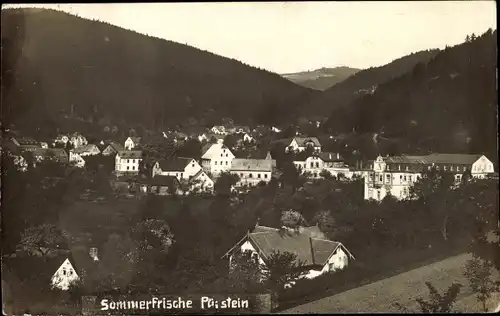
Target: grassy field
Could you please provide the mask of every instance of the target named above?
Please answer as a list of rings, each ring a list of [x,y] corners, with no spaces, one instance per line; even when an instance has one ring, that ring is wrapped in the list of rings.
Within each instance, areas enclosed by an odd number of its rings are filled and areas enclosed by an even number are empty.
[[[464,285],[454,308],[461,312],[481,312],[481,307],[470,290],[467,279],[463,275],[463,268],[466,261],[473,257],[469,254],[460,254],[435,263],[411,270],[386,279],[369,284],[325,298],[289,309],[282,312],[289,314],[318,313],[347,313],[370,312],[400,312],[393,304],[397,302],[412,312],[419,312],[418,305],[415,300],[418,297],[428,298],[428,292],[425,282],[430,281],[439,291],[445,291],[452,283],[457,282]]]

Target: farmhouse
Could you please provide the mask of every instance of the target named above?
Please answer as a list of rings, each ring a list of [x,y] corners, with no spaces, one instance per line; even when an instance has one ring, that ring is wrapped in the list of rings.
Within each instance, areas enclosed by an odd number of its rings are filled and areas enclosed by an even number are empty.
[[[158,161],[153,165],[152,172],[152,176],[159,175],[168,176],[172,176],[176,177],[179,181],[184,180],[188,180],[192,177],[196,175],[202,168],[195,159],[191,158],[177,157],[172,158]]]
[[[158,175],[154,175],[149,181],[149,185],[150,187],[149,192],[153,194],[162,195],[173,195],[181,193],[179,180],[174,176]]]
[[[115,142],[111,142],[103,149],[102,154],[103,156],[107,156],[116,155],[119,151],[123,151],[124,149],[124,147],[120,144]]]
[[[124,145],[125,150],[132,150],[138,146],[139,146],[141,142],[141,138],[139,137],[129,137],[125,140]]]
[[[24,137],[11,137],[10,139],[12,143],[16,146],[22,151],[32,152],[36,150],[42,146],[38,142],[33,139]]]
[[[115,158],[115,171],[117,174],[130,173],[139,174],[139,165],[142,158],[142,151],[125,150],[118,152]]]
[[[201,165],[204,171],[213,175],[217,175],[223,172],[230,170],[232,161],[234,157],[233,153],[223,144],[218,143],[216,144],[206,144],[202,149]]]
[[[82,156],[80,154],[76,153],[72,150],[69,153],[69,162],[74,164],[74,166],[81,168],[83,168],[84,167],[86,163]]]
[[[188,182],[189,192],[203,192],[212,193],[214,188],[214,182],[201,168],[195,175],[190,178]]]
[[[410,197],[410,187],[421,178],[425,171],[434,168],[438,171],[442,171],[450,173],[454,175],[456,183],[460,182],[464,174],[470,172],[471,177],[480,178],[484,178],[488,175],[494,173],[494,167],[492,162],[483,155],[453,154],[444,154],[436,153],[423,156],[402,156],[384,157],[378,156],[373,163],[371,171],[365,178],[364,198],[380,201],[389,194],[399,199],[405,199]]]
[[[76,148],[87,145],[88,143],[87,139],[85,137],[78,133],[73,133],[69,140],[73,145],[74,148]]]
[[[236,158],[232,160],[230,172],[232,174],[238,175],[239,179],[238,183],[236,183],[236,187],[240,187],[244,186],[251,187],[257,186],[261,181],[267,183],[271,180],[272,173],[273,167],[273,161],[268,159],[246,159]]]
[[[213,126],[210,130],[211,133],[219,135],[225,135],[227,134],[226,130],[224,126]]]
[[[285,152],[300,152],[305,151],[309,148],[310,148],[315,152],[321,152],[321,145],[317,137],[295,137],[290,140],[291,141],[287,140],[286,142],[287,148],[286,146]]]
[[[284,227],[279,229],[262,226],[256,226],[253,231],[245,236],[223,256],[229,258],[230,267],[234,255],[248,251],[252,252],[252,258],[261,264],[266,265],[273,252],[287,252],[296,254],[298,260],[301,260],[305,264],[303,268],[307,271],[306,278],[314,278],[324,273],[341,270],[348,266],[350,260],[355,258],[342,243],[319,238],[323,235],[316,226],[292,230]]]

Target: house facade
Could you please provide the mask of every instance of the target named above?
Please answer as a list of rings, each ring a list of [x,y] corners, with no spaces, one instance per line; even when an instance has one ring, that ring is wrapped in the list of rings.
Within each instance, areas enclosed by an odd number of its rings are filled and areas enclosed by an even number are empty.
[[[35,162],[39,162],[45,160],[50,160],[61,163],[68,163],[69,161],[69,156],[65,150],[60,148],[42,148],[40,147],[33,151],[33,156],[35,160]]]
[[[434,168],[438,171],[442,171],[453,174],[456,184],[460,183],[465,172],[470,172],[471,176],[475,178],[484,178],[494,173],[494,167],[492,162],[483,155],[449,154],[431,154],[423,156],[404,156],[384,157],[378,156],[377,159],[373,162],[372,169],[365,178],[364,194],[364,198],[379,201],[383,200],[387,195],[391,195],[398,199],[406,199],[410,198],[410,188],[415,182],[419,181],[425,172]]]
[[[175,176],[155,175],[150,179],[148,184],[149,186],[149,190],[147,190],[149,193],[157,195],[172,195],[181,194],[180,185],[179,180]]]
[[[328,272],[333,272],[345,269],[354,257],[342,243],[316,237],[313,237],[319,229],[315,226],[293,230],[284,227],[279,229],[262,226],[256,226],[253,231],[245,236],[222,257],[228,259],[231,268],[234,256],[240,253],[251,252],[251,258],[260,264],[265,266],[273,253],[278,251],[282,253],[287,252],[296,254],[298,260],[304,261],[305,278],[311,279]]]
[[[219,135],[226,135],[227,133],[225,127],[221,125],[222,126],[213,126],[210,130],[211,133]]]
[[[84,136],[77,133],[74,133],[69,139],[69,140],[72,144],[74,148],[79,148],[79,147],[87,145],[88,143],[87,139]]]
[[[118,174],[130,173],[131,174],[139,174],[139,165],[142,160],[142,151],[132,150],[125,150],[118,152],[115,158],[115,172]]]
[[[294,137],[288,144],[285,150],[285,152],[301,152],[306,150],[311,147],[313,151],[318,153],[321,152],[321,145],[317,137]]]
[[[84,167],[86,162],[85,161],[80,154],[77,153],[71,150],[69,153],[69,162],[74,164],[74,166],[81,168],[83,168]]]
[[[267,183],[271,181],[273,168],[273,164],[272,160],[268,159],[250,159],[234,158],[230,169],[230,173],[238,176],[239,180],[235,186],[240,187],[246,186],[247,187],[255,187],[261,182]]]
[[[202,168],[196,160],[192,158],[176,157],[174,158],[158,161],[153,165],[152,172],[152,176],[158,175],[167,176],[172,176],[176,177],[179,181],[186,180],[190,180],[193,176],[197,175]]]
[[[191,177],[188,181],[188,192],[203,193],[201,192],[209,193],[213,193],[215,183],[214,182],[201,168],[198,173]]]
[[[306,173],[312,178],[321,178],[321,174],[323,171],[327,171],[333,176],[337,177],[342,176],[347,178],[351,178],[353,174],[345,163],[342,157],[337,153],[330,153],[318,153],[313,155],[309,157],[304,161],[293,161],[294,165],[301,174]]]
[[[51,286],[65,291],[69,289],[70,285],[79,280],[80,278],[74,266],[71,262],[69,258],[66,258],[54,274],[51,279]]]
[[[204,171],[214,176],[216,176],[223,172],[229,171],[231,169],[232,161],[235,157],[228,147],[223,144],[218,143],[216,144],[209,144],[205,145],[202,149],[201,165]]]
[[[141,139],[140,137],[129,137],[125,140],[124,145],[125,150],[132,150],[138,146],[139,146]]]

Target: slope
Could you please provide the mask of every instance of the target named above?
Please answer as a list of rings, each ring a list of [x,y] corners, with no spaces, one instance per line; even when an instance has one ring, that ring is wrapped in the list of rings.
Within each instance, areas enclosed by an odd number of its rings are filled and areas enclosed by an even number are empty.
[[[490,158],[496,160],[497,154],[497,107],[496,74],[497,61],[496,50],[496,32],[490,29],[482,35],[459,45],[448,47],[427,63],[418,63],[413,70],[402,76],[380,85],[374,93],[358,99],[347,109],[339,109],[333,113],[326,125],[331,131],[355,131],[359,133],[376,133],[384,137],[402,138],[409,144],[412,151],[471,152],[488,154]]]
[[[26,9],[2,9],[2,47],[4,57],[2,71],[8,78],[2,87],[7,93],[3,95],[4,119],[29,126],[58,125],[62,116],[77,116],[83,119],[93,121],[103,117],[114,123],[123,122],[155,128],[184,121],[191,116],[202,122],[215,121],[225,116],[232,117],[235,121],[244,122],[255,120],[261,123],[274,123],[273,121],[286,121],[286,114],[292,114],[295,107],[309,98],[314,91],[296,85],[276,74],[248,66],[240,62],[181,44],[144,35],[101,22],[88,20],[54,10]]]
[[[347,106],[355,99],[366,94],[372,93],[377,86],[383,83],[391,80],[402,75],[413,68],[418,62],[426,62],[432,58],[437,54],[438,50],[428,50],[411,54],[395,60],[387,65],[362,70],[349,77],[345,80],[336,84],[327,90],[322,94],[317,96],[304,104],[302,108],[305,114],[329,116],[334,108]]]
[[[283,77],[295,83],[311,89],[319,90],[323,91],[345,80],[349,77],[360,71],[360,69],[353,68],[347,67],[337,67],[333,68],[323,68],[310,71],[286,74],[282,74]]]

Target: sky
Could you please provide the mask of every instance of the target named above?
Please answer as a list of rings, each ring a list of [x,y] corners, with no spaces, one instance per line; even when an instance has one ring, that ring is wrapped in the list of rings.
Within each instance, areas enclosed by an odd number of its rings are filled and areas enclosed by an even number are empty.
[[[30,4],[9,6],[41,7],[61,10],[86,18],[96,19],[141,33],[193,46],[219,55],[236,59],[250,65],[281,74],[318,69],[324,67],[346,66],[363,69],[383,65],[403,56],[417,51],[455,45],[463,42],[467,34],[482,34],[489,28],[496,29],[496,1],[450,1],[332,2],[266,2],[172,3],[56,4]]]

